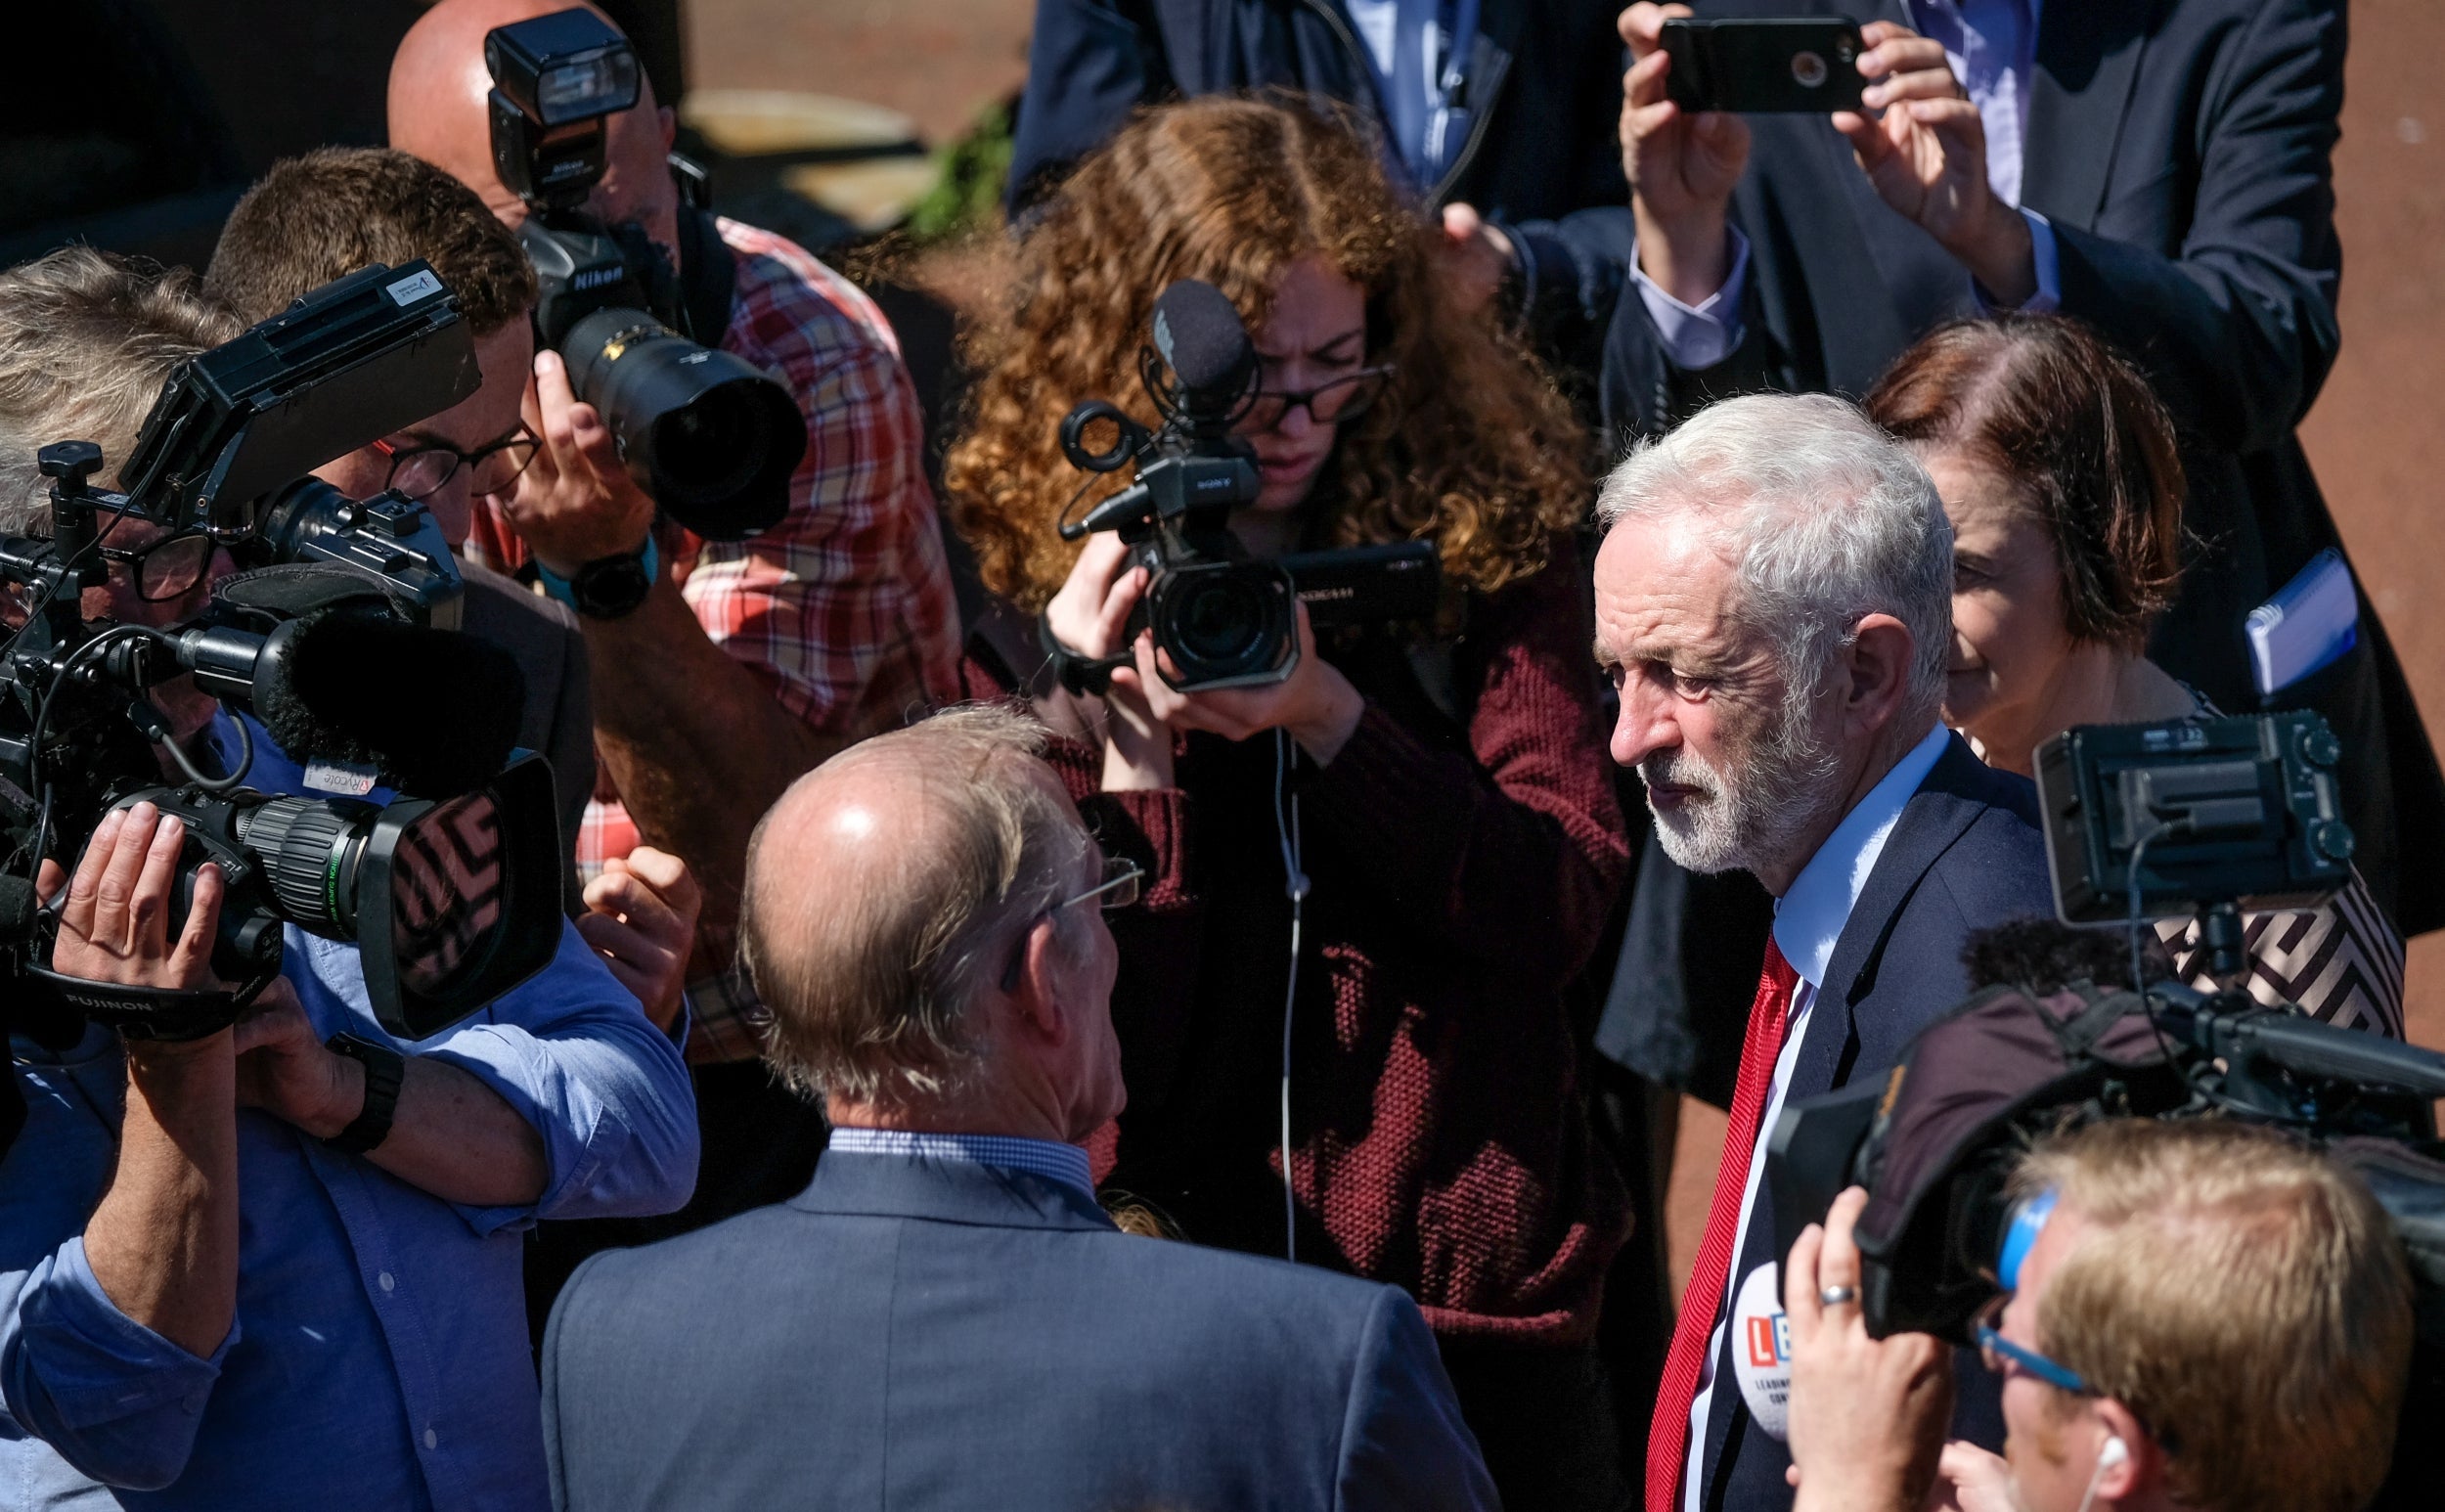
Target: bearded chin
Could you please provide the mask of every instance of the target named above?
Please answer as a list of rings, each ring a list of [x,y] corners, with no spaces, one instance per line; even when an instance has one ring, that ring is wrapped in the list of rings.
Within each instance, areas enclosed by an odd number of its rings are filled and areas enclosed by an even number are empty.
[[[1686,870],[1707,875],[1734,869],[1753,870],[1800,859],[1790,855],[1801,837],[1839,797],[1840,753],[1800,720],[1786,716],[1773,730],[1742,750],[1726,770],[1715,770],[1682,750],[1654,768],[1642,763],[1642,776],[1650,779],[1650,806],[1658,839],[1668,858]],[[1651,796],[1655,780],[1698,789],[1669,815],[1657,809]]]

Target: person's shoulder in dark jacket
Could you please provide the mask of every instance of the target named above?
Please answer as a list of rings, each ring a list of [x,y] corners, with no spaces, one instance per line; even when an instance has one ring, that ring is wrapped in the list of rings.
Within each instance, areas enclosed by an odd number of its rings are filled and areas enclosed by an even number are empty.
[[[868,1484],[858,1459],[890,1440],[893,1487],[938,1483],[943,1494],[875,1503],[960,1508],[1050,1503],[1030,1498],[1124,1494],[1129,1505],[1289,1505],[1343,1509],[1491,1509],[1497,1502],[1421,1313],[1402,1291],[1313,1267],[1097,1227],[931,1223],[899,1216],[812,1212],[788,1202],[658,1244],[597,1254],[573,1274],[554,1312],[544,1349],[546,1438],[558,1506],[579,1511],[655,1504],[649,1491],[607,1500],[570,1488],[668,1484],[685,1469],[708,1507],[750,1506],[760,1487]],[[777,1390],[795,1394],[802,1427],[760,1467],[731,1465],[733,1418],[768,1410]],[[577,1467],[578,1456],[608,1452],[624,1462],[615,1476]],[[779,1359],[794,1361],[790,1381],[769,1378]],[[974,1402],[1006,1402],[1007,1420]],[[1007,1450],[999,1468],[985,1445]]]

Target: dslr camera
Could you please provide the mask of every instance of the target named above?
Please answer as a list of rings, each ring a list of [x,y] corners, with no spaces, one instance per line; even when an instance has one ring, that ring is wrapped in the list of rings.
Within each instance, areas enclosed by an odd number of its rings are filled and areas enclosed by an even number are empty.
[[[1228,526],[1229,513],[1256,501],[1262,484],[1251,451],[1230,429],[1256,400],[1258,359],[1237,312],[1222,292],[1202,281],[1182,280],[1169,286],[1155,303],[1150,345],[1140,349],[1139,378],[1162,420],[1151,432],[1107,400],[1078,405],[1060,423],[1059,442],[1072,465],[1096,474],[1135,466],[1134,481],[1077,519],[1058,525],[1063,540],[1114,529],[1131,548],[1131,565],[1149,569],[1149,587],[1126,628],[1129,643],[1147,628],[1170,663],[1161,675],[1179,691],[1269,685],[1288,679],[1300,659],[1296,606],[1305,602],[1314,629],[1433,617],[1440,598],[1440,561],[1433,542],[1417,541],[1292,555],[1269,560],[1251,558]],[[1064,686],[1074,692],[1101,692],[1112,671],[1132,662],[1128,650],[1100,659],[1080,656],[1055,642],[1045,621],[1039,630]],[[1107,446],[1092,442],[1104,430],[1113,436]]]
[[[539,343],[561,353],[576,396],[600,411],[636,479],[670,517],[707,540],[741,540],[777,525],[788,510],[787,483],[808,446],[804,417],[784,386],[717,345],[730,315],[734,266],[707,221],[692,205],[683,212],[683,239],[692,231],[706,253],[678,270],[634,221],[609,227],[581,208],[606,169],[607,118],[635,107],[640,96],[640,66],[628,41],[589,10],[570,9],[494,29],[486,35],[491,141],[497,175],[531,210],[519,233],[541,286],[534,320]]]
[[[164,384],[112,493],[92,484],[105,460],[94,443],[67,439],[40,449],[40,468],[51,480],[51,537],[0,537],[0,583],[21,615],[0,650],[0,1018],[49,1043],[70,1043],[88,1018],[134,1038],[192,1040],[225,1027],[282,968],[284,924],[359,946],[373,1008],[385,1029],[407,1041],[432,1036],[484,1005],[549,962],[560,937],[560,849],[549,766],[513,749],[523,692],[515,663],[500,648],[438,625],[465,589],[449,551],[421,506],[393,493],[359,502],[298,472],[450,407],[478,386],[472,344],[446,288],[422,262],[362,270],[179,368]],[[71,868],[101,819],[143,800],[186,823],[169,929],[182,928],[200,865],[217,864],[226,886],[210,961],[229,992],[150,990],[80,981],[50,969],[57,921],[34,902],[37,871],[46,857]],[[104,584],[111,535],[131,519],[175,536],[202,534],[251,567],[216,584],[209,608],[170,628],[82,618],[79,590]],[[243,785],[252,738],[237,772],[206,774],[180,749],[147,690],[179,676],[254,715],[321,789],[358,797],[270,796]],[[23,1118],[19,1106],[0,1106],[0,1149]],[[185,777],[165,783],[159,749]]]

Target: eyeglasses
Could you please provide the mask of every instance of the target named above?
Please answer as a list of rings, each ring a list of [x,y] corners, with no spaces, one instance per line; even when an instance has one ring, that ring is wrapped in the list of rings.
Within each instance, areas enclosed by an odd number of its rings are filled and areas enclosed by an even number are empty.
[[[1031,931],[1035,923],[1074,906],[1093,900],[1100,900],[1103,912],[1113,912],[1135,905],[1141,894],[1144,873],[1134,863],[1125,858],[1105,857],[1101,865],[1101,881],[1095,886],[1053,905],[1032,918],[1027,928]],[[1023,967],[1028,930],[1021,930],[1000,984],[1003,993],[1014,990]]]
[[[382,439],[371,444],[390,460],[385,486],[412,500],[423,501],[450,481],[463,466],[470,470],[470,491],[477,496],[505,492],[532,463],[540,442],[521,426],[520,432],[469,453],[440,443],[404,448]]]
[[[1999,1375],[2008,1374],[2008,1365],[2017,1366],[2037,1379],[2075,1395],[2093,1395],[2092,1390],[2080,1374],[2041,1354],[2004,1339],[1995,1325],[2013,1294],[2000,1293],[1981,1308],[1976,1318],[1975,1334],[1986,1368]]]
[[[125,548],[102,544],[96,548],[101,558],[126,566],[139,599],[147,602],[163,602],[177,600],[192,592],[207,572],[217,543],[203,534],[168,534],[139,547]]]
[[[1246,416],[1253,428],[1264,431],[1279,424],[1292,407],[1304,408],[1313,423],[1328,424],[1356,418],[1380,398],[1395,368],[1389,364],[1366,368],[1305,391],[1257,391]]]

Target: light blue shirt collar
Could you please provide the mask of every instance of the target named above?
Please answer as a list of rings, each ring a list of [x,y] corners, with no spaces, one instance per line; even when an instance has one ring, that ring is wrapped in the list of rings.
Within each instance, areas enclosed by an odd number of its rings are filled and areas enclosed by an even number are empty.
[[[1777,904],[1772,938],[1799,977],[1815,987],[1821,986],[1836,944],[1895,823],[1947,747],[1952,734],[1939,721],[1845,816],[1811,858]]]
[[[1096,1195],[1087,1151],[1074,1145],[1020,1136],[927,1133],[836,1126],[830,1133],[828,1150],[984,1165],[1024,1172],[1071,1186],[1092,1202]]]

